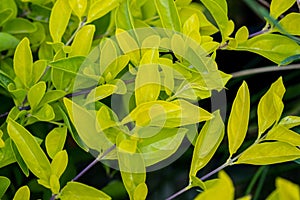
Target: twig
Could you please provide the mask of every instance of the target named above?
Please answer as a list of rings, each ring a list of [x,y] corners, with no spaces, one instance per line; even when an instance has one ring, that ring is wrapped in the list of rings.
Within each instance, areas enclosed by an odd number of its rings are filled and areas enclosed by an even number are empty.
[[[252,37],[260,35],[265,33],[269,31],[269,29],[263,29],[259,31],[251,34],[250,33],[249,38],[253,38]]]
[[[176,193],[171,196],[165,199],[167,200],[171,200],[175,198],[185,192],[190,188],[188,187],[186,187],[182,189]]]
[[[270,5],[267,1],[263,0],[258,0],[259,3],[268,8],[270,8]]]
[[[65,45],[67,46],[71,44],[71,43],[75,37],[78,31],[85,25],[86,19],[83,20],[83,21],[79,23],[79,25],[68,41],[67,41]]]

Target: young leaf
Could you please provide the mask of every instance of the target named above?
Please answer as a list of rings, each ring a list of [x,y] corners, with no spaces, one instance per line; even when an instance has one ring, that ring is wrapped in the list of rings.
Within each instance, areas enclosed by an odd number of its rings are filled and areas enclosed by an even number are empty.
[[[50,131],[46,137],[45,142],[46,149],[49,156],[53,159],[56,154],[63,149],[65,142],[67,134],[67,127],[63,127],[59,128],[54,128],[51,132]]]
[[[33,64],[33,60],[31,52],[30,44],[29,43],[29,39],[25,37],[19,44],[16,49],[14,57],[14,70],[16,75],[26,87],[30,87],[31,86],[32,78]]]
[[[277,192],[278,190],[278,195],[279,199],[294,200],[300,200],[300,190],[299,186],[294,183],[291,182],[285,179],[278,177],[275,182],[276,188]]]
[[[249,51],[260,55],[265,57],[278,64],[285,59],[296,54],[300,54],[300,52],[299,45],[294,41],[285,36],[280,35],[276,34],[264,34],[257,36],[250,39],[242,43],[238,44],[238,46],[236,50]]]
[[[33,63],[33,69],[32,74],[33,84],[37,83],[43,75],[45,72],[48,62],[45,60],[39,60]]]
[[[108,13],[114,9],[119,6],[119,4],[120,0],[102,0],[100,4],[99,1],[94,1],[90,8],[88,12],[87,23],[89,23],[104,16],[104,15]]]
[[[158,70],[158,64],[156,64],[159,55],[157,50],[148,50],[142,57],[135,81],[135,95],[136,105],[140,105],[142,103],[158,100],[157,99],[160,93],[161,85],[160,74]]]
[[[92,187],[78,182],[73,182],[75,181],[71,182],[68,182],[66,186],[64,187],[59,195],[59,198],[62,200],[78,200],[82,199],[97,200],[101,199],[102,200],[109,200],[112,198],[103,192]]]
[[[0,52],[3,51],[11,49],[13,49],[18,45],[19,41],[17,38],[12,35],[8,33],[2,32],[0,32],[0,42],[1,40],[0,47]]]
[[[87,2],[88,4],[87,0],[69,0],[69,4],[73,11],[78,17],[81,21],[81,18],[84,14],[87,7]]]
[[[87,56],[90,51],[90,50],[92,43],[95,30],[95,26],[93,25],[85,25],[87,26],[83,26],[76,34],[71,46],[71,51],[69,54],[70,58],[72,56]]]
[[[54,43],[62,42],[61,41],[62,37],[68,25],[69,20],[71,16],[72,10],[70,6],[68,1],[64,0],[57,0],[54,5],[52,9],[49,21],[49,26],[50,34]]]
[[[297,25],[300,19],[300,14],[298,13],[289,13],[283,18],[279,21],[279,25],[286,31],[290,34],[295,35],[300,35],[300,27],[298,26]],[[278,31],[280,31],[279,29]],[[276,28],[275,29],[276,31]]]
[[[198,137],[196,141],[195,148],[194,148],[192,161],[190,171],[189,173],[190,181],[192,181],[191,177],[196,176],[197,172],[207,164],[214,154],[223,139],[224,135],[224,125],[220,115],[220,113],[221,112],[217,111],[213,113],[214,117],[214,118],[209,121],[207,121],[201,130]]]
[[[300,158],[300,150],[296,147],[287,143],[283,142],[264,142],[266,143],[262,143],[254,145],[243,152],[242,154],[236,162],[236,164],[245,164],[262,165],[266,165],[285,162],[290,161],[296,160],[296,159]]]
[[[283,84],[282,78],[280,77],[279,79],[272,84],[270,88],[261,99],[259,102],[258,107],[257,113],[258,115],[258,126],[259,132],[258,137],[260,137],[262,133],[264,133],[274,122],[278,122],[279,119],[281,115],[283,108],[283,106],[282,99],[285,92],[285,88]]]
[[[44,95],[46,91],[46,86],[45,82],[41,81],[34,85],[29,89],[27,97],[28,99],[29,104],[32,110],[34,110],[38,107],[40,102],[44,96]]]
[[[2,198],[2,197],[8,188],[10,184],[10,180],[6,177],[2,176],[0,176],[0,198]]]
[[[58,194],[60,189],[60,185],[59,178],[55,175],[52,174],[50,177],[50,182],[49,180],[51,192],[54,194]]]
[[[30,198],[30,191],[28,187],[29,186],[21,186],[23,187],[19,188],[15,194],[14,198],[12,199],[15,200],[29,200]]]
[[[161,20],[163,27],[167,29],[180,32],[181,30],[181,24],[177,9],[174,1],[172,0],[155,0],[155,5]]]
[[[270,6],[270,14],[273,18],[277,19],[277,18],[291,7],[292,7],[293,4],[295,4],[295,0],[272,0]]]
[[[240,28],[236,33],[235,38],[239,44],[240,43],[244,42],[248,39],[249,35],[249,32],[246,26],[244,26]]]
[[[8,120],[7,130],[10,137],[16,145],[18,150],[20,154],[24,160],[27,166],[34,175],[41,179],[45,180],[45,181],[49,180],[51,169],[49,161],[41,148],[33,136],[22,126],[16,122],[12,120]]]
[[[116,27],[120,29],[127,30],[133,30],[134,28],[134,23],[132,15],[132,13],[130,10],[130,2],[129,0],[125,0],[121,2],[121,3],[118,7],[116,11],[115,17]]]
[[[54,119],[55,118],[55,114],[53,108],[48,104],[44,104],[41,108],[36,111],[35,110],[32,114],[32,116],[41,121],[50,121]]]
[[[281,126],[280,124],[273,128],[268,132],[266,137],[265,140],[275,140],[288,143],[294,146],[300,146],[300,134],[291,130],[290,130],[282,125]]]
[[[67,166],[68,162],[68,155],[66,151],[64,150],[59,152],[58,152],[53,159],[51,163],[51,174],[56,176],[59,179],[64,172]]]
[[[287,116],[280,120],[279,124],[289,129],[300,125],[300,117],[298,116]]]
[[[87,104],[95,102],[105,98],[111,95],[117,90],[117,86],[109,84],[104,84],[106,85],[101,85],[92,90],[91,91],[88,95],[86,99],[85,104]]]
[[[238,91],[235,99],[233,103],[231,111],[228,122],[227,133],[228,131],[229,151],[231,156],[235,153],[236,153],[238,149],[241,145],[245,138],[247,132],[250,110],[250,96],[248,87],[246,83],[247,82],[243,82]]]

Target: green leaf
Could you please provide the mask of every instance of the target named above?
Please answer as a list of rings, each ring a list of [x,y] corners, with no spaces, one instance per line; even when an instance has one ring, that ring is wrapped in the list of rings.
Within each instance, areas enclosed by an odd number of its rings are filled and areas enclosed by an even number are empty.
[[[90,186],[85,185],[81,183],[76,182],[72,181],[74,182],[68,182],[67,184],[62,190],[59,196],[61,200],[80,200],[84,199],[93,200],[100,200],[98,199],[104,200],[108,200],[112,199],[106,194],[105,193]]]
[[[48,63],[46,62],[48,61],[43,60],[39,60],[33,63],[33,69],[32,74],[33,84],[37,83],[43,75],[44,74]]]
[[[0,11],[0,26],[1,26],[7,22],[9,20],[13,13],[13,10],[9,8],[5,9],[4,9]]]
[[[207,164],[214,154],[223,139],[224,135],[224,125],[220,115],[220,111],[213,112],[214,118],[209,121],[207,121],[201,130],[197,139],[193,153],[193,156],[190,171],[189,173],[190,181],[192,176],[196,176],[197,172]]]
[[[279,21],[279,25],[287,32],[290,34],[295,35],[296,35],[300,36],[300,27],[298,26],[297,25],[300,19],[300,13],[289,13],[283,18]],[[280,30],[277,30],[275,27],[275,31],[279,31],[280,33]]]
[[[53,159],[56,154],[63,149],[66,140],[67,132],[67,127],[63,127],[59,128],[55,128],[47,134],[45,141],[46,149],[49,156]]]
[[[0,176],[0,197],[1,199],[3,195],[4,195],[10,184],[10,180],[7,178],[3,176]]]
[[[236,164],[245,164],[262,165],[266,165],[285,162],[290,161],[296,160],[296,159],[300,158],[300,150],[296,147],[287,143],[283,142],[267,142],[263,143],[254,145],[243,152],[239,158],[236,162]]]
[[[60,184],[59,180],[57,176],[52,174],[50,177],[50,182],[49,180],[50,184],[50,188],[52,193],[54,194],[58,194],[60,190]]]
[[[54,5],[52,9],[49,21],[49,26],[50,34],[54,43],[56,43],[61,42],[62,36],[63,36],[68,25],[69,20],[71,16],[72,10],[67,0],[57,0]]]
[[[300,200],[300,190],[299,186],[294,183],[282,178],[278,177],[275,181],[276,189],[278,191],[278,195],[279,199],[292,200]]]
[[[55,175],[58,179],[59,179],[66,169],[68,162],[68,155],[66,151],[64,150],[62,151],[60,151],[56,154],[51,163],[51,174]]]
[[[73,11],[78,17],[80,20],[81,18],[84,14],[86,10],[87,6],[87,0],[69,0],[69,4]]]
[[[159,56],[157,50],[150,50],[146,52],[145,52],[141,60],[140,64],[135,81],[135,95],[136,105],[140,105],[142,103],[158,100],[157,99],[160,93],[161,85],[160,74],[158,70],[158,64],[156,64]]]
[[[64,98],[64,103],[67,109],[68,114],[78,133],[78,134],[82,140],[89,148],[97,150],[100,152],[104,152],[107,149],[112,145],[103,133],[99,133],[96,129],[96,117],[94,112],[90,112],[77,104],[66,98]]]
[[[155,0],[155,5],[158,13],[160,17],[161,22],[164,28],[171,30],[180,32],[181,30],[181,24],[177,9],[174,1],[172,0]]]
[[[128,55],[122,55],[118,57],[111,63],[111,64],[107,66],[103,72],[103,77],[105,77],[105,80],[108,81],[115,79],[118,74],[126,67],[129,62],[130,58]]]
[[[259,128],[258,138],[275,122],[277,123],[281,115],[284,106],[282,100],[283,96],[285,92],[285,88],[283,84],[282,78],[280,77],[279,79],[272,84],[270,88],[261,99],[259,102],[258,107],[257,113],[258,115],[258,130]]]
[[[3,11],[9,9],[11,11],[11,15],[4,21],[2,22],[5,23],[6,21],[7,20],[12,19],[16,17],[18,12],[18,8],[15,1],[13,0],[1,0],[0,3],[0,11]]]
[[[277,19],[277,18],[291,7],[292,7],[293,4],[295,4],[295,0],[272,0],[270,6],[270,14],[273,18]]]
[[[235,38],[239,44],[240,43],[244,42],[248,39],[249,35],[249,32],[246,26],[242,26],[237,32],[236,31]]]
[[[10,145],[12,150],[13,150],[14,156],[19,166],[26,177],[30,176],[29,175],[29,170],[24,160],[20,154],[16,146],[13,141],[9,140],[11,141]]]
[[[33,62],[32,53],[31,55],[31,50],[28,38],[25,37],[19,44],[16,49],[14,57],[14,70],[16,75],[26,87],[30,87],[32,82]]]
[[[195,176],[191,176],[190,179],[190,185],[193,187],[199,187],[203,190],[206,190],[206,186],[204,182],[202,180]]]
[[[218,175],[219,179],[215,180],[213,183],[208,189],[196,196],[195,200],[218,199],[227,200],[233,200],[234,198],[234,187],[232,182],[230,178],[224,171],[220,171]]]
[[[3,27],[3,31],[12,34],[31,33],[35,32],[37,29],[37,27],[33,23],[26,19],[22,18],[17,18],[10,20],[8,24],[7,22]]]
[[[115,17],[116,27],[120,29],[127,30],[133,30],[134,28],[134,24],[133,20],[132,13],[130,10],[130,2],[129,0],[125,0],[121,2],[121,3],[118,7],[116,11]]]
[[[32,114],[32,116],[41,121],[50,121],[54,119],[55,118],[55,114],[53,108],[48,104],[44,104],[43,106],[36,111],[35,110]]]
[[[77,57],[73,57],[61,59],[50,63],[48,64],[55,69],[59,70],[60,72],[58,73],[66,72],[74,76],[79,75],[78,72],[79,68],[86,58],[83,56],[75,56]]]
[[[289,129],[300,125],[300,117],[296,116],[287,116],[280,120],[279,125],[281,125]]]
[[[147,185],[145,183],[141,183],[135,188],[133,198],[135,200],[145,200],[147,196],[148,190]]]
[[[300,48],[298,44],[294,41],[285,36],[280,35],[276,34],[261,34],[263,35],[256,36],[244,42],[239,44],[236,50],[249,51],[260,55],[265,57],[278,64],[285,59],[296,54],[300,54]]]
[[[101,74],[105,73],[103,72],[110,69],[109,68],[116,60],[118,56],[117,45],[112,39],[106,39],[106,38],[102,40],[100,44],[100,52],[101,50],[100,57],[100,74]]]
[[[1,40],[0,47],[0,52],[3,51],[16,48],[17,44],[18,46],[19,40],[17,38],[12,35],[8,33],[2,32],[0,32],[0,42]]]
[[[95,26],[93,25],[85,25],[87,26],[83,26],[76,34],[71,46],[72,49],[70,53],[69,54],[70,58],[72,56],[86,56],[89,54],[93,39],[93,38],[95,31]]]
[[[30,191],[28,187],[29,186],[22,186],[22,187],[18,189],[13,199],[14,200],[29,200],[30,198]]]
[[[4,167],[12,163],[16,162],[16,157],[15,159],[14,153],[12,149],[10,144],[11,142],[10,138],[9,138],[5,140],[5,144],[4,147],[0,148],[0,168]]]
[[[87,104],[95,102],[105,98],[111,95],[116,91],[117,87],[117,86],[109,84],[105,84],[97,87],[95,89],[91,90],[86,99],[85,104]]]
[[[89,23],[93,21],[102,17],[114,9],[119,6],[120,0],[102,0],[100,4],[99,1],[94,1],[92,5],[91,5],[89,10],[88,13],[87,19],[87,23]]]
[[[27,166],[34,175],[41,179],[45,180],[45,181],[49,180],[50,172],[51,169],[49,161],[41,148],[33,136],[22,126],[16,122],[12,120],[8,120],[7,130],[9,135],[17,147],[17,150],[18,148],[20,154],[24,160]]]
[[[34,85],[29,89],[27,97],[28,99],[29,104],[32,110],[34,110],[38,107],[40,102],[44,96],[44,95],[46,91],[46,83],[42,81]]]
[[[250,110],[250,96],[248,87],[246,82],[244,81],[242,85],[240,87],[238,91],[235,99],[232,106],[231,112],[229,117],[227,129],[228,135],[229,147],[229,151],[231,156],[235,153],[236,153],[239,147],[240,147],[244,140],[247,132]]]
[[[300,134],[297,133],[291,130],[290,130],[286,127],[284,127],[284,126],[280,124],[273,128],[268,132],[266,137],[265,140],[275,140],[288,143],[294,146],[300,146]]]
[[[66,95],[66,92],[61,90],[51,90],[47,92],[46,93],[40,102],[40,105],[48,104],[58,100],[62,98]]]

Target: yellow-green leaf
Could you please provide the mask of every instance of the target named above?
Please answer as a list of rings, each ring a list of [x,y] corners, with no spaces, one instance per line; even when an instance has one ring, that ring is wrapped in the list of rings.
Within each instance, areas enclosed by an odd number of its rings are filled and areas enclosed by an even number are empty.
[[[277,192],[278,190],[278,195],[280,200],[300,200],[300,190],[299,186],[294,183],[291,182],[285,179],[278,177],[275,182],[276,188]]]
[[[190,181],[192,176],[196,176],[197,172],[207,164],[214,154],[223,139],[224,135],[224,124],[221,118],[220,113],[221,112],[217,111],[213,113],[214,117],[214,118],[209,121],[207,121],[201,130],[198,137],[196,141],[195,148],[194,148],[192,161],[190,171],[189,173]]]
[[[10,184],[10,180],[6,177],[2,176],[0,176],[0,198],[2,198],[2,197],[8,188]]]
[[[41,179],[45,180],[49,180],[51,170],[50,163],[48,159],[43,151],[35,139],[31,134],[29,131],[28,131],[22,126],[16,122],[12,120],[8,120],[7,130],[9,135],[15,144],[19,152],[27,166],[34,175]]]
[[[71,182],[68,182],[67,184],[62,190],[59,196],[61,200],[81,200],[85,199],[92,200],[100,200],[98,199],[105,200],[109,200],[112,198],[106,194],[105,193],[90,186],[77,182],[73,182],[75,181]]]
[[[58,152],[53,159],[51,163],[51,174],[55,175],[58,179],[59,179],[64,172],[67,166],[68,162],[68,155],[66,151],[64,150],[59,152]]]
[[[300,13],[289,13],[283,18],[279,21],[279,25],[286,31],[290,34],[295,35],[300,35],[300,26],[298,26],[298,22],[300,21]],[[276,28],[275,29],[276,31]]]
[[[19,188],[15,194],[13,200],[29,200],[30,198],[30,191],[28,187],[29,186],[23,186]]]
[[[33,64],[33,60],[31,52],[30,44],[29,43],[29,39],[25,37],[19,44],[16,49],[14,57],[14,70],[16,75],[26,87],[30,87],[31,86],[32,78]]]
[[[50,121],[54,119],[55,118],[55,114],[53,109],[51,105],[47,104],[44,104],[42,107],[32,113],[32,116],[36,118],[41,121]]]
[[[38,82],[45,72],[47,65],[47,61],[45,60],[39,60],[33,63],[32,80],[33,82],[32,83],[34,84]]]
[[[35,110],[38,106],[40,102],[44,96],[46,91],[46,86],[45,82],[41,81],[31,87],[28,92],[27,96],[29,104],[32,110]]]
[[[300,146],[300,134],[291,130],[290,130],[282,125],[281,126],[280,124],[273,128],[268,132],[266,137],[265,140],[275,140],[288,143],[294,146]]]
[[[72,49],[70,53],[69,52],[69,56],[86,56],[89,54],[92,43],[95,30],[95,26],[93,25],[87,25],[85,26],[84,26],[79,30],[75,36],[73,43],[72,41],[71,49]]]
[[[117,46],[113,40],[111,39],[106,39],[106,38],[102,40],[100,44],[100,52],[101,50],[100,57],[100,64],[99,62],[100,68],[100,74],[103,74],[105,70],[110,70],[110,68],[109,67],[115,62],[118,57]]]
[[[296,127],[294,126],[299,126],[300,124],[300,117],[298,116],[287,116],[280,120],[279,124],[285,127],[290,129],[291,128]]]
[[[52,9],[49,21],[49,26],[50,34],[54,43],[56,43],[61,42],[62,36],[63,36],[68,25],[69,20],[71,16],[72,10],[67,0],[57,0],[54,5]]]
[[[54,194],[58,194],[60,189],[60,183],[58,177],[56,175],[52,174],[50,177],[50,182],[49,180],[51,192]]]
[[[63,149],[65,142],[67,134],[67,127],[57,127],[59,128],[54,128],[51,132],[50,131],[46,137],[45,142],[46,149],[49,156],[53,159],[56,154]]]
[[[104,16],[104,15],[108,13],[117,7],[118,7],[120,0],[101,0],[101,2],[99,1],[94,1],[90,7],[89,11],[88,12],[87,23],[89,23]]]
[[[77,15],[80,20],[81,18],[84,14],[87,6],[87,0],[69,0],[69,4],[75,14]]]
[[[290,161],[296,160],[296,159],[300,158],[300,150],[296,147],[287,143],[283,142],[264,142],[266,143],[262,143],[254,145],[243,152],[242,154],[236,162],[236,164],[245,164],[262,165],[266,165],[285,162]]]
[[[118,7],[116,11],[115,18],[116,27],[120,29],[127,30],[133,30],[134,28],[134,23],[131,10],[130,9],[130,5],[128,5],[132,2],[129,0],[123,0]]]
[[[235,38],[239,44],[240,43],[244,42],[248,39],[249,35],[249,32],[247,27],[246,26],[242,26],[236,33]]]
[[[258,137],[260,137],[262,133],[263,133],[275,122],[277,123],[281,115],[284,106],[282,100],[283,96],[285,92],[285,88],[283,84],[282,78],[280,77],[279,79],[272,84],[270,88],[261,99],[259,102],[258,107],[257,113],[258,115],[258,125],[259,133]]]
[[[292,7],[293,4],[295,4],[295,0],[272,0],[270,6],[270,14],[273,18],[277,19],[277,18],[291,7]]]
[[[111,95],[116,91],[117,87],[117,86],[110,84],[107,84],[99,86],[92,90],[91,91],[88,95],[86,99],[85,105],[86,104],[87,104],[95,102],[105,98]]]
[[[229,151],[231,156],[235,153],[236,153],[238,149],[241,145],[245,138],[247,132],[250,110],[250,96],[248,87],[246,83],[247,82],[243,82],[238,91],[235,99],[232,106],[231,112],[229,117],[227,129],[228,135],[229,147]]]
[[[141,183],[135,188],[133,198],[135,200],[145,200],[147,196],[148,190],[147,185],[145,183]]]

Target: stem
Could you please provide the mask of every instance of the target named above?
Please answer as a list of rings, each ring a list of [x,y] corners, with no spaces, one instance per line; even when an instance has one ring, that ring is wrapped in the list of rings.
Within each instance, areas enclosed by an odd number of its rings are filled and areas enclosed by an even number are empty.
[[[85,24],[86,19],[85,19],[79,23],[79,25],[75,31],[72,35],[70,39],[67,41],[65,45],[68,46],[69,46],[75,37],[75,36],[77,33]]]
[[[250,194],[254,186],[258,179],[261,175],[264,170],[265,170],[266,166],[261,166],[257,171],[253,177],[249,185],[246,190],[245,195],[245,196]]]
[[[244,76],[252,75],[262,73],[270,72],[283,71],[287,70],[300,69],[300,64],[295,64],[291,65],[283,67],[266,67],[250,69],[241,71],[235,72],[231,74],[233,78],[236,78]]]
[[[165,199],[167,200],[171,200],[175,198],[185,192],[191,188],[188,186],[184,188],[177,192],[171,196]]]
[[[212,171],[200,178],[202,181],[206,180],[206,179],[220,171],[229,165],[230,165],[231,161],[230,159],[229,161],[228,161],[214,170]]]
[[[113,150],[114,150],[116,146],[114,145],[112,146],[105,151],[102,155],[98,157],[93,161],[85,168],[75,177],[71,180],[73,181],[76,181],[77,180],[91,168],[99,161],[102,159]]]
[[[270,5],[267,1],[263,0],[258,0],[259,3],[268,8],[270,8]]]
[[[263,29],[259,31],[251,34],[250,33],[249,38],[253,38],[252,37],[260,35],[265,33],[269,31],[269,29]]]

